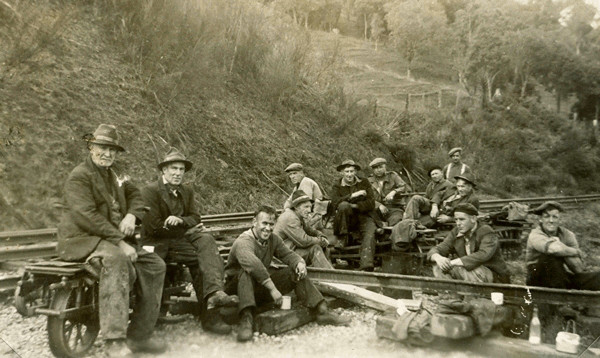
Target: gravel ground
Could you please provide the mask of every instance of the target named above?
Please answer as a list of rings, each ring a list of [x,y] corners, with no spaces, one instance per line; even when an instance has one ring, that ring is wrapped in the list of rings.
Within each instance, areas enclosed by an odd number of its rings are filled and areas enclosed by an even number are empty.
[[[169,343],[169,350],[164,354],[156,356],[150,355],[137,355],[141,357],[179,358],[186,357],[259,357],[263,358],[304,357],[316,358],[321,357],[397,357],[403,354],[409,354],[416,357],[478,357],[475,355],[458,352],[450,353],[421,348],[411,348],[397,342],[377,338],[375,331],[375,318],[379,313],[373,310],[354,307],[349,309],[334,309],[338,313],[352,318],[351,327],[338,327],[320,326],[312,323],[278,336],[269,336],[256,333],[253,342],[238,343],[234,332],[227,336],[220,336],[204,332],[191,315],[181,324],[159,326],[155,334]],[[37,358],[52,358],[47,341],[45,316],[24,318],[16,312],[9,299],[0,304],[0,358],[8,357]],[[91,351],[90,357],[99,358],[104,356],[102,352],[102,342],[99,338]]]

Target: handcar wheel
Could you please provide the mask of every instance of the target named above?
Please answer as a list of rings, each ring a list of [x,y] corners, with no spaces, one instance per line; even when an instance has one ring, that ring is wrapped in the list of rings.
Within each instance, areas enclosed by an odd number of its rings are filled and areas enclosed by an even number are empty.
[[[78,308],[90,305],[96,305],[96,308],[93,313],[87,312],[81,315],[71,314],[67,317],[53,316],[48,317],[47,329],[49,338],[49,345],[53,354],[57,357],[66,358],[76,358],[85,356],[87,352],[93,344],[99,332],[99,325],[97,305],[96,286],[84,286],[82,287],[67,289],[59,289],[55,293],[51,308],[60,312],[64,312],[68,309]]]

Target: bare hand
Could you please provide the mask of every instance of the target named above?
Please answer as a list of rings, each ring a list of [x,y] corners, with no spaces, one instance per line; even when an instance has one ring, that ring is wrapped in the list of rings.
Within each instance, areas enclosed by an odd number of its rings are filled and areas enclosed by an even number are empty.
[[[434,259],[434,260],[440,269],[444,272],[450,271],[452,267],[451,263],[451,261],[449,258],[442,256],[438,254]]]
[[[128,256],[132,262],[136,262],[138,256],[135,248],[130,245],[124,241],[120,240],[118,245],[120,249],[124,252],[126,256]]]
[[[386,195],[385,200],[386,202],[390,202],[393,201],[394,198],[396,194],[396,191],[392,191]]]
[[[323,236],[321,236],[320,239],[321,240],[319,244],[320,246],[324,248],[325,247],[329,246],[329,242],[327,238]]]
[[[464,265],[461,259],[459,258],[458,258],[451,260],[450,263],[451,266],[464,266]]]
[[[445,223],[453,221],[452,220],[452,218],[447,215],[441,214],[443,215],[439,215],[437,219],[437,222],[441,223]]]
[[[172,215],[166,218],[168,219],[165,219],[164,226],[164,227],[175,226],[179,225],[183,223],[183,219],[180,218]]]
[[[129,213],[125,215],[125,216],[122,220],[119,225],[119,230],[127,237],[129,237],[133,235],[135,230],[135,224],[136,218],[133,214]]]
[[[384,215],[387,215],[389,211],[387,208],[387,207],[382,204],[379,207],[380,212]]]
[[[279,290],[278,290],[275,288],[269,292],[276,306],[281,306],[283,301],[283,297]]]
[[[430,212],[430,216],[433,220],[434,219],[438,216],[439,212],[437,205],[433,205],[431,210]]]
[[[360,190],[351,194],[351,198],[353,198],[361,196],[366,196],[366,191],[364,190]]]
[[[307,273],[306,265],[304,261],[300,261],[297,265],[295,270],[298,280],[304,279],[306,277]]]

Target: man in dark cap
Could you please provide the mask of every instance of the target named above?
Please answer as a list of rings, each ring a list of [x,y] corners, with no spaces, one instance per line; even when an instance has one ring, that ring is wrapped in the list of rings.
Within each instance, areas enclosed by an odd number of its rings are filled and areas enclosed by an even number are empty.
[[[158,167],[162,174],[160,178],[142,189],[142,195],[145,203],[150,209],[143,219],[142,241],[144,246],[154,246],[154,252],[166,261],[186,264],[190,271],[193,285],[200,307],[202,325],[205,330],[225,335],[231,331],[231,327],[222,321],[217,308],[228,305],[233,306],[237,305],[237,297],[226,295],[223,289],[224,279],[224,265],[213,237],[209,233],[204,233],[200,215],[197,209],[193,189],[183,183],[184,174],[192,168],[192,163],[180,152],[172,147]]]
[[[449,181],[444,178],[441,167],[435,166],[430,169],[428,173],[431,179],[430,183],[426,186],[425,196],[415,195],[410,199],[406,206],[406,210],[403,217],[405,219],[416,219],[420,218],[422,214],[428,215],[431,211],[432,201],[434,197],[441,199],[446,190],[453,190],[454,185]]]
[[[455,208],[454,215],[456,226],[441,243],[430,250],[427,255],[428,260],[435,263],[433,271],[435,277],[475,282],[485,282],[510,283],[510,273],[506,264],[502,257],[499,245],[498,236],[490,226],[477,221],[478,209],[470,203],[461,203]],[[452,260],[447,257],[452,254],[458,257]]]
[[[313,202],[317,204],[310,212],[306,219],[307,224],[316,229],[322,229],[322,218],[326,211],[326,202],[323,202],[324,196],[320,186],[312,179],[306,176],[305,174],[303,165],[299,163],[293,163],[284,169],[294,187],[293,191],[302,190]],[[291,207],[292,195],[290,195],[284,204],[284,209]],[[318,210],[321,206],[325,206],[323,211]]]
[[[527,285],[567,289],[600,290],[600,271],[594,272],[585,272],[582,260],[582,253],[579,247],[575,234],[560,225],[561,219],[561,214],[564,210],[561,204],[554,201],[547,201],[531,211],[540,217],[540,225],[531,231],[528,238],[526,251],[527,273]]]
[[[472,174],[470,167],[462,162],[461,159],[463,149],[459,147],[451,149],[448,153],[451,160],[443,169],[443,173],[445,178],[455,184],[457,176],[461,176],[467,174]]]
[[[284,211],[278,219],[274,228],[274,233],[282,239],[288,248],[295,252],[303,258],[308,265],[314,267],[332,269],[332,265],[325,255],[324,250],[330,244],[326,236],[321,232],[309,226],[305,221],[310,214],[312,207],[312,201],[309,196],[301,190],[295,190],[292,195],[291,206]]]
[[[369,165],[374,173],[367,178],[372,187],[375,198],[375,207],[378,213],[380,221],[387,222],[387,225],[392,226],[400,221],[404,212],[405,198],[398,194],[403,194],[411,191],[410,186],[406,184],[396,172],[392,171],[387,171],[387,161],[383,158],[375,158]]]
[[[334,234],[340,243],[346,245],[348,237],[352,230],[359,229],[361,234],[360,265],[359,269],[371,272],[374,268],[375,237],[376,226],[375,221],[376,215],[375,210],[375,200],[371,185],[368,180],[358,178],[356,174],[361,168],[352,160],[346,160],[336,168],[341,173],[342,178],[334,184],[331,193],[331,206],[335,211],[335,215],[333,224]]]
[[[262,303],[273,302],[278,306],[282,305],[283,298],[282,294],[294,290],[300,302],[310,309],[315,316],[318,324],[325,325],[349,325],[350,320],[329,311],[326,302],[321,294],[307,276],[305,261],[297,254],[289,249],[278,235],[273,233],[276,219],[276,211],[271,206],[260,206],[254,213],[252,228],[241,234],[234,242],[227,262],[226,271],[227,280],[226,287],[226,292],[239,295],[239,307],[240,322],[237,334],[238,341],[244,342],[253,339],[253,317],[256,306]],[[288,266],[284,268],[274,268],[270,266],[274,256],[279,259]]]
[[[86,261],[99,270],[99,290],[98,294],[100,330],[107,343],[107,352],[110,357],[125,357],[134,352],[146,352],[159,353],[166,350],[166,345],[151,336],[158,316],[165,273],[165,264],[156,254],[147,252],[137,245],[134,238],[135,223],[144,215],[144,204],[139,191],[126,176],[118,177],[111,167],[118,154],[126,150],[119,144],[116,128],[111,125],[101,124],[92,135],[86,136],[90,153],[86,160],[71,172],[64,186],[66,210],[58,229],[58,255],[66,261]],[[129,316],[130,290],[136,289],[134,315]]]

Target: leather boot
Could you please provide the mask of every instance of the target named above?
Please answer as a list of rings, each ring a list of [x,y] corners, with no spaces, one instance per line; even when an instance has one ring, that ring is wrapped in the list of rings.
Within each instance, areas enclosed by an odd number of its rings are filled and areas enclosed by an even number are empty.
[[[163,353],[167,350],[167,345],[162,341],[156,338],[149,338],[140,340],[127,339],[127,345],[132,352],[139,352],[152,353],[156,354]]]
[[[229,324],[227,324],[223,321],[218,309],[212,309],[206,311],[202,320],[202,326],[205,331],[208,331],[213,333],[225,335],[230,333],[232,328]]]
[[[317,324],[322,325],[345,326],[350,326],[351,319],[344,317],[332,312],[328,309],[325,301],[323,301],[316,307],[316,320]]]
[[[251,341],[253,337],[253,317],[252,313],[250,309],[244,309],[241,313],[240,321],[239,323],[237,336],[237,340],[241,342]]]
[[[223,291],[219,290],[210,295],[207,301],[207,309],[210,310],[214,308],[221,307],[228,307],[237,306],[239,302],[238,296],[234,295],[228,295]]]

